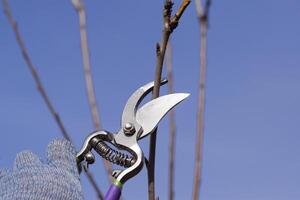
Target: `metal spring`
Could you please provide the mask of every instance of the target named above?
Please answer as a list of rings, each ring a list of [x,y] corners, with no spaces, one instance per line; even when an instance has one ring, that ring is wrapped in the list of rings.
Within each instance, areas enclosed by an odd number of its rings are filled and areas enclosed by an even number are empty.
[[[127,167],[128,167],[132,166],[135,162],[135,158],[132,156],[127,155],[117,150],[113,149],[105,143],[103,141],[99,141],[96,145],[95,150],[105,159],[111,162],[120,166]]]

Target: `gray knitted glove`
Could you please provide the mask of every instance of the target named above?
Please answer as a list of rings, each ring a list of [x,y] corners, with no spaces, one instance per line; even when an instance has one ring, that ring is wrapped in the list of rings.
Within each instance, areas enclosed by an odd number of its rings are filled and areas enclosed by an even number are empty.
[[[55,140],[48,145],[47,156],[47,162],[42,162],[38,157],[38,156],[29,151],[23,151],[16,156],[14,167],[12,171],[4,170],[0,171],[0,199],[3,200],[82,200],[83,198],[82,189],[77,168],[75,155],[76,153],[74,148],[69,141],[63,140]]]

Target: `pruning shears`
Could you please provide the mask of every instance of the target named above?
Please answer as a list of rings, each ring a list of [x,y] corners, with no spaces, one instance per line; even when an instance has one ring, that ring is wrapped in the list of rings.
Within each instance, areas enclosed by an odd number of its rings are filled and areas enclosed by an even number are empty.
[[[82,167],[86,167],[90,164],[94,163],[95,159],[92,150],[96,151],[101,156],[113,164],[121,166],[123,168],[114,170],[113,169],[112,176],[114,180],[105,196],[105,200],[117,200],[120,198],[122,187],[125,182],[139,173],[143,167],[145,160],[143,152],[138,144],[138,140],[142,139],[152,133],[155,129],[160,121],[170,110],[190,95],[186,93],[178,93],[162,96],[147,103],[140,107],[139,106],[146,95],[152,91],[154,86],[154,82],[151,82],[137,89],[129,98],[124,108],[121,121],[121,128],[116,135],[105,130],[96,131],[88,136],[85,141],[82,148],[77,155],[77,162],[80,172]],[[160,85],[167,83],[166,79],[161,81]]]

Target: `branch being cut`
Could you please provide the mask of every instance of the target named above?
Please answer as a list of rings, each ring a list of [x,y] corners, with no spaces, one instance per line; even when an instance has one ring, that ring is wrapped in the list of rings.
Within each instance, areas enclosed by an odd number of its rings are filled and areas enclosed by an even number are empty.
[[[175,114],[174,110],[171,110],[169,114],[169,127],[170,131],[169,136],[170,139],[169,144],[169,193],[169,200],[173,200],[174,198],[174,173],[175,147],[176,135],[175,118]],[[168,89],[168,93],[171,94],[174,92],[173,85],[173,75],[172,52],[172,48],[171,41],[169,41],[167,46],[166,57],[166,65],[167,69]]]
[[[20,33],[17,24],[12,15],[12,13],[7,0],[2,0],[4,10],[4,14],[6,15],[15,35],[17,42],[21,50],[22,54],[23,57],[32,75],[36,84],[37,88],[50,112],[54,118],[58,126],[59,127],[64,138],[70,141],[71,141],[71,138],[66,130],[60,117],[56,111],[45,90],[40,79],[39,75],[36,70],[36,69],[31,60],[27,49]],[[89,173],[87,173],[88,180],[91,182],[100,200],[103,200],[103,195],[102,193],[96,185],[93,176]]]
[[[173,3],[171,0],[166,0],[164,6],[163,15],[163,19],[164,23],[162,39],[161,44],[156,44],[156,68],[154,86],[152,95],[152,99],[158,98],[159,94],[160,84],[164,58],[169,38],[171,34],[177,26],[181,16],[190,2],[190,0],[183,0],[182,4],[176,14],[171,18]],[[156,137],[157,129],[155,129],[150,138],[149,153],[149,161],[147,166],[148,172],[147,170],[148,180],[148,200],[155,200],[155,163],[156,141]]]
[[[100,130],[101,128],[100,122],[100,118],[96,101],[96,97],[94,87],[91,71],[90,60],[87,35],[86,24],[86,15],[83,0],[71,0],[72,3],[74,7],[78,14],[79,18],[80,35],[81,43],[81,50],[83,62],[84,74],[85,79],[86,83],[86,88],[89,104],[90,109],[92,116],[93,123],[96,130]],[[112,169],[111,164],[107,160],[103,159],[104,165],[108,175],[109,179],[111,180]]]
[[[198,200],[200,191],[201,181],[202,162],[203,152],[203,144],[204,122],[205,105],[206,79],[207,57],[207,37],[209,10],[212,1],[208,0],[206,1],[205,8],[203,8],[201,1],[195,0],[197,12],[201,35],[200,36],[200,72],[199,89],[197,117],[197,134],[195,150],[195,159],[193,193],[193,200]]]

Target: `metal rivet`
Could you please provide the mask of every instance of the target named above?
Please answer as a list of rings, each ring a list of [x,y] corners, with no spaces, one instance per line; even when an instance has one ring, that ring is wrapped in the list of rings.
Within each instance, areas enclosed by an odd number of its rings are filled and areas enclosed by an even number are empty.
[[[126,123],[125,125],[125,129],[128,130],[132,129],[133,125],[130,123]]]
[[[90,152],[89,152],[85,155],[85,159],[88,164],[93,164],[95,162],[95,158],[93,154]]]
[[[127,134],[129,136],[134,134],[135,132],[135,128],[133,124],[131,123],[126,123],[123,129],[126,136]]]

